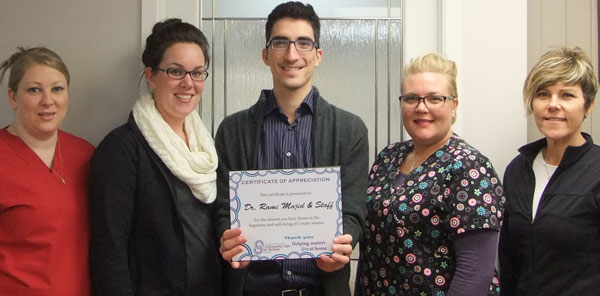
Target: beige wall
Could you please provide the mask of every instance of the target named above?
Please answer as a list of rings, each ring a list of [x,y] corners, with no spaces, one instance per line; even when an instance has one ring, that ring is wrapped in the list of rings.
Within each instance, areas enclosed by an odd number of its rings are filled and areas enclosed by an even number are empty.
[[[532,67],[543,53],[553,46],[572,46],[576,45],[586,51],[591,59],[597,74],[598,58],[598,33],[597,10],[597,0],[528,0],[528,70]],[[596,141],[600,141],[600,113],[597,106],[592,114],[583,124],[583,130],[591,134]],[[542,137],[531,116],[528,116],[528,142],[532,141]]]
[[[142,71],[140,53],[140,38],[141,7],[140,0],[104,0],[100,1],[86,0],[77,1],[63,0],[23,0],[21,1],[0,1],[0,60],[4,61],[15,51],[17,46],[45,46],[55,51],[63,58],[69,69],[72,77],[69,93],[69,110],[62,128],[67,131],[86,139],[95,145],[113,128],[125,122],[138,92],[138,82]],[[0,87],[0,128],[8,125],[14,118],[7,100],[7,76]]]

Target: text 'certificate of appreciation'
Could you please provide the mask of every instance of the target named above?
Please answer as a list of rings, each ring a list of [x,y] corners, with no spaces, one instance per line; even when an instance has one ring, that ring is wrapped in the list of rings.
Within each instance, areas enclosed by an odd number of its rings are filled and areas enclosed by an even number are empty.
[[[307,258],[317,258],[322,254],[330,255],[334,237],[344,234],[343,233],[340,167],[322,167],[318,168],[245,171],[231,171],[229,175],[231,228],[242,228],[243,234],[249,239],[244,246],[244,252],[234,257],[232,261],[242,261]]]

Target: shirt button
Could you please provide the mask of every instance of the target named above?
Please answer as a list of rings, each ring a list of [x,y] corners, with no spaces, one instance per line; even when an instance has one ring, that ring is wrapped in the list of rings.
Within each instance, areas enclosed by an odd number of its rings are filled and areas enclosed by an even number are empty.
[[[290,157],[291,156],[291,152],[287,152],[286,155],[286,156]]]
[[[287,275],[290,276],[292,275],[292,272],[291,271],[287,271]]]

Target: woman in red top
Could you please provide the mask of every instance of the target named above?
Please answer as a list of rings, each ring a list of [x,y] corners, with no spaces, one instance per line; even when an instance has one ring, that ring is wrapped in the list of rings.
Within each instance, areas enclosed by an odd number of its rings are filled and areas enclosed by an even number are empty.
[[[67,111],[68,101],[68,89],[70,77],[66,66],[57,54],[43,47],[21,49],[0,65],[0,83],[6,71],[10,69],[8,88],[9,103],[14,112],[14,121],[0,132],[0,295],[34,295],[38,296],[53,295],[67,296],[76,295],[89,295],[88,248],[89,239],[87,205],[87,187],[88,163],[94,148],[84,140],[59,130]]]

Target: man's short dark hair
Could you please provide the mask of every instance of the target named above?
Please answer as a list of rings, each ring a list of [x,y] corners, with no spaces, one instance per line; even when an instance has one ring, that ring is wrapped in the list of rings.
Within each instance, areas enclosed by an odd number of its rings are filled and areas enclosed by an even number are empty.
[[[310,4],[305,4],[298,2],[290,1],[276,6],[268,16],[266,27],[266,41],[268,42],[271,37],[273,27],[277,20],[288,17],[305,20],[310,23],[313,29],[315,41],[319,49],[320,43],[319,39],[320,35],[320,19]]]

